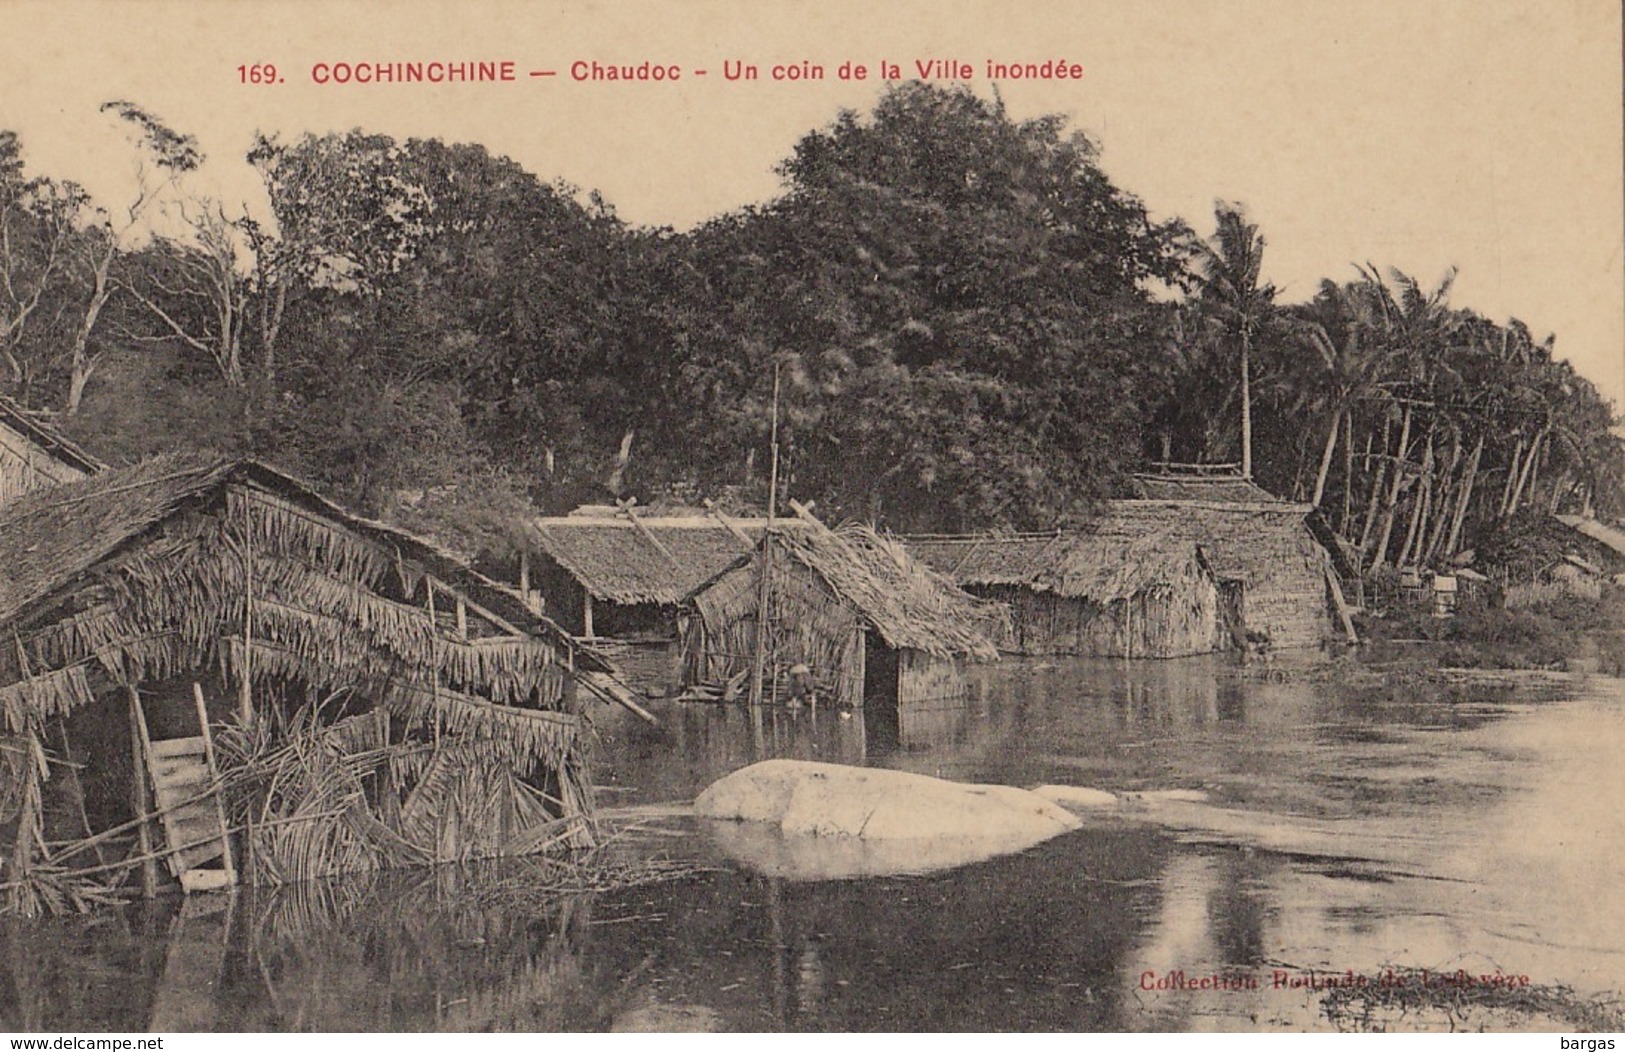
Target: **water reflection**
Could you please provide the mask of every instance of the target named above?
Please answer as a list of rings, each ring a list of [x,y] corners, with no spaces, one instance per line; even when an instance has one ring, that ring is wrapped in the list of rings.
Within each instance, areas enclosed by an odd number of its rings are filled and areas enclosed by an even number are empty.
[[[1115,814],[1025,852],[925,876],[796,882],[744,872],[713,852],[690,818],[669,818],[626,850],[673,853],[712,868],[679,880],[606,893],[540,898],[520,867],[475,867],[240,893],[234,899],[196,900],[0,928],[0,1028],[12,1030],[557,1030],[604,1029],[1001,1030],[1303,1029],[1329,1026],[1315,994],[1269,988],[1276,967],[1374,972],[1385,964],[1506,969],[1587,992],[1625,988],[1625,912],[1608,895],[1624,845],[1625,785],[1612,772],[1625,748],[1625,695],[1617,681],[1594,680],[1580,697],[1555,699],[1503,688],[1348,687],[1321,677],[1251,679],[1213,662],[1015,662],[985,674],[962,704],[900,712],[890,741],[859,715],[666,705],[661,728],[605,718],[598,760],[609,803],[687,801],[715,777],[771,755],[878,764],[962,779],[1028,785],[1057,781],[1112,789],[1204,788],[1210,800],[1186,823]],[[1253,975],[1259,986],[1219,991],[1148,991],[1143,975]]]

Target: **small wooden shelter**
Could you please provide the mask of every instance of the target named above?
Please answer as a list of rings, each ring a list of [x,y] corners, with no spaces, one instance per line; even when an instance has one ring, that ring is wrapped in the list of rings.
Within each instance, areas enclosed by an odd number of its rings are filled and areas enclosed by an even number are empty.
[[[760,650],[766,697],[782,694],[793,669],[804,665],[820,698],[851,706],[960,696],[966,689],[960,666],[966,661],[995,659],[998,651],[990,638],[1006,617],[1002,607],[973,598],[911,557],[901,543],[858,524],[831,530],[807,516],[799,529],[770,529],[754,551],[734,561],[688,597],[691,610],[682,641],[684,687],[739,685],[751,672]]]
[[[20,497],[0,512],[0,809],[0,908],[31,912],[104,898],[138,870],[149,895],[159,883],[158,862],[186,889],[230,883],[244,867],[253,881],[294,881],[344,871],[527,852],[587,835],[589,793],[574,686],[610,693],[609,667],[509,591],[419,538],[349,514],[275,469],[256,462],[161,458]]]
[[[0,505],[31,490],[74,481],[101,470],[102,464],[64,436],[52,425],[4,396],[0,396]]]
[[[1010,603],[1013,632],[1001,645],[1017,653],[1160,657],[1216,651],[1238,645],[1250,631],[1274,648],[1316,647],[1333,635],[1334,581],[1327,556],[1305,524],[1310,507],[1277,501],[1122,500],[1110,502],[1102,516],[1085,529],[1046,535],[997,535],[909,538],[909,549],[971,593]]]
[[[755,547],[765,530],[766,519],[731,518],[696,509],[676,514],[652,514],[637,510],[604,506],[563,516],[532,519],[521,530],[520,590],[535,597],[541,609],[570,632],[590,638],[669,640],[677,638],[679,606],[694,589]]]

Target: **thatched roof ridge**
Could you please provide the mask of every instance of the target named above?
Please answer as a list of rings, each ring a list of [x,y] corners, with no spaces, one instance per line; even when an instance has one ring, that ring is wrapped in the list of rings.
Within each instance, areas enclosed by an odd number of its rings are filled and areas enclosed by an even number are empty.
[[[114,470],[57,487],[26,493],[0,510],[0,560],[9,570],[0,580],[0,625],[14,620],[32,603],[48,596],[181,507],[187,499],[217,483],[224,475],[224,464],[192,457],[169,456],[152,459],[130,468]]]
[[[1271,548],[1263,541],[1291,539],[1294,546],[1314,543],[1304,526],[1312,505],[1275,501],[1252,503],[1209,501],[1118,500],[1110,502],[1101,517],[1083,529],[1047,534],[919,535],[904,541],[913,553],[961,586],[1020,586],[1067,596],[1100,600],[1126,597],[1140,588],[1178,572],[1197,550],[1218,576],[1245,579]]]
[[[1192,500],[1247,504],[1251,503],[1272,502],[1278,499],[1251,480],[1233,475],[1166,474],[1140,473],[1132,477],[1132,488],[1137,498],[1157,500]]]
[[[1573,515],[1558,515],[1554,517],[1569,528],[1603,545],[1621,555],[1625,555],[1625,532],[1596,519]]]
[[[225,488],[235,485],[269,494],[310,515],[347,529],[396,559],[413,562],[518,629],[576,649],[586,668],[607,671],[609,666],[583,648],[577,648],[559,626],[532,611],[517,592],[476,572],[432,542],[394,527],[351,514],[292,477],[259,461],[213,459],[190,454],[155,457],[132,467],[111,470],[57,487],[28,493],[0,509],[0,563],[9,570],[0,580],[0,625],[12,621],[72,583],[97,564],[130,545],[184,509],[222,500]]]
[[[549,556],[596,599],[623,604],[676,605],[699,586],[752,549],[729,526],[757,541],[768,526],[766,519],[729,519],[727,524],[712,516],[640,517],[634,522],[627,518],[597,515],[575,515],[532,519],[526,532],[533,549]],[[658,546],[650,540],[649,533],[658,538]],[[795,526],[779,519],[779,526]]]
[[[1130,529],[1108,518],[1093,530],[1062,534],[908,538],[909,550],[962,587],[1010,586],[1101,603],[1125,599],[1162,584],[1167,585],[1206,569],[1198,543],[1170,528]]]
[[[833,530],[815,524],[805,529],[774,533],[775,546],[820,575],[835,595],[851,603],[893,648],[918,650],[941,656],[969,656],[990,661],[998,655],[985,630],[1002,615],[1002,606],[973,598],[924,563],[913,558],[901,542],[860,524],[847,524]]]
[[[1056,570],[1076,540],[1072,535],[1057,533],[1032,534],[991,533],[971,535],[919,535],[902,538],[911,554],[959,586],[1032,586],[1039,578]]]
[[[54,426],[7,397],[0,395],[0,422],[29,438],[39,449],[65,465],[87,474],[93,474],[104,469],[104,464],[68,438]]]

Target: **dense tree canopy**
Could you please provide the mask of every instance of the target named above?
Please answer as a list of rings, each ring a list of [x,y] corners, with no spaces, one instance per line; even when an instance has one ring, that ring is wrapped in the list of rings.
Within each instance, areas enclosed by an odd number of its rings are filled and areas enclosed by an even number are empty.
[[[0,390],[58,411],[83,440],[115,462],[184,445],[257,453],[311,478],[359,510],[439,532],[470,549],[488,543],[503,515],[618,498],[765,504],[776,373],[783,493],[899,529],[1042,528],[1087,518],[1100,498],[1125,492],[1127,474],[1159,462],[1244,464],[1272,492],[1314,503],[1363,566],[1443,561],[1528,509],[1616,511],[1625,472],[1608,402],[1519,321],[1500,324],[1449,303],[1449,281],[1432,288],[1366,264],[1301,304],[1282,304],[1264,278],[1266,239],[1238,205],[1220,204],[1206,242],[1179,221],[1159,222],[1099,168],[1096,145],[1054,116],[1019,122],[967,88],[893,86],[870,113],[847,112],[803,137],[780,165],[781,195],[683,232],[628,227],[599,196],[544,179],[478,146],[353,133],[257,138],[243,157],[264,182],[270,215],[233,213],[189,188],[197,145],[135,104],[109,104],[108,118],[129,128],[140,181],[135,198],[98,207],[75,186],[30,176],[17,138],[0,132]]]

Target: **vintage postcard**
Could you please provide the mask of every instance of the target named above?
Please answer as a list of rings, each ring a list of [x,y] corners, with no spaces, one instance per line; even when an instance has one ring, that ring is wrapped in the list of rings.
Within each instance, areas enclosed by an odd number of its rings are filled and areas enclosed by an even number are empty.
[[[6,0],[0,14],[0,1025],[20,1048],[206,1032],[1549,1032],[1592,1052],[1625,1026],[1625,911],[1615,893],[1625,845],[1625,160],[1620,5],[1599,0],[1240,0],[407,1]]]

